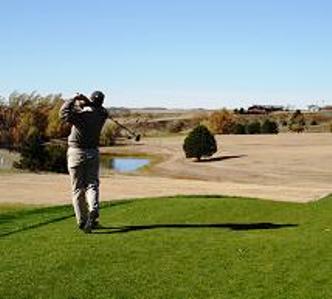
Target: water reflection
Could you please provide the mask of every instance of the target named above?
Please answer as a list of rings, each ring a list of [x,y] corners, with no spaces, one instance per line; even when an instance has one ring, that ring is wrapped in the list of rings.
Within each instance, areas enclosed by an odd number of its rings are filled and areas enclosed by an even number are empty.
[[[101,158],[101,173],[103,174],[107,173],[111,171],[125,172],[129,172],[138,170],[138,169],[147,165],[151,162],[147,159],[132,157],[121,157],[121,158],[102,155]]]
[[[11,153],[5,150],[0,150],[0,169],[11,169],[13,166],[14,161],[17,161],[19,156],[18,155],[18,154]]]
[[[121,172],[130,172],[138,170],[138,169],[147,165],[150,163],[150,160],[148,159],[133,157],[114,157],[107,155],[101,155],[101,159],[100,166],[101,174],[106,174],[110,173],[114,171]],[[13,162],[19,160],[19,154],[13,154],[3,150],[0,150],[0,169],[9,169],[13,168]]]

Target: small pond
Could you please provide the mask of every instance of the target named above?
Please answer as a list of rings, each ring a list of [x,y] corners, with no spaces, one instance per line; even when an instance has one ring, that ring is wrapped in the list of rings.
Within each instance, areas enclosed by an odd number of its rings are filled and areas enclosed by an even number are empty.
[[[113,171],[122,172],[130,172],[135,171],[144,166],[149,165],[150,160],[146,158],[132,157],[128,156],[124,157],[116,157],[109,155],[101,155],[100,166],[101,174],[108,174]],[[19,154],[14,154],[4,150],[0,150],[0,169],[12,169],[14,161],[19,161]]]
[[[18,161],[19,159],[19,155],[14,153],[9,152],[6,150],[0,150],[0,169],[11,169],[13,166],[14,161]]]
[[[131,157],[117,157],[105,155],[102,155],[100,161],[101,174],[106,174],[110,172],[110,171],[125,172],[130,172],[135,171],[142,167],[147,166],[150,162],[150,160],[145,158]]]

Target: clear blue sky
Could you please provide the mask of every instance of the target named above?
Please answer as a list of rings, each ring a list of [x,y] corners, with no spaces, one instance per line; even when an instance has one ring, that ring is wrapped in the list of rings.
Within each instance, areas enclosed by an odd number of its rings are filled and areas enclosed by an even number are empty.
[[[7,96],[11,91],[30,92],[35,90],[43,94],[61,92],[67,97],[78,91],[89,93],[97,88],[106,92],[108,105],[137,107],[148,106],[187,107],[228,107],[245,106],[255,103],[290,104],[301,106],[312,103],[332,104],[332,1],[278,0],[273,1],[245,0],[207,0],[203,1],[187,0],[147,1],[127,0],[118,1],[108,0],[83,1],[73,0],[42,1],[38,0],[12,0],[0,2],[0,95]]]

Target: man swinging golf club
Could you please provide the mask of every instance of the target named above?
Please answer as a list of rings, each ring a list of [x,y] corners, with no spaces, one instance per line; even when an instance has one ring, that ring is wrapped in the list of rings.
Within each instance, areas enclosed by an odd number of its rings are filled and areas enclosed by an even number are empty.
[[[102,106],[104,101],[104,94],[99,91],[94,91],[89,99],[81,93],[64,103],[60,110],[60,117],[62,120],[72,124],[71,132],[68,138],[68,150],[67,154],[68,164],[68,168],[71,180],[73,205],[78,226],[82,230],[87,233],[90,233],[92,229],[98,225],[99,209],[99,152],[98,148],[100,135],[103,126],[108,116],[107,110]]]

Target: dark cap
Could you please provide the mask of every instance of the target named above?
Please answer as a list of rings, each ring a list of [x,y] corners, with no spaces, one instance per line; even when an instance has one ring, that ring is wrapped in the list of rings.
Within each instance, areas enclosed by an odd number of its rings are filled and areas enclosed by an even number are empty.
[[[90,99],[90,101],[96,106],[102,106],[102,105],[104,101],[105,95],[100,91],[95,91],[91,94]]]

